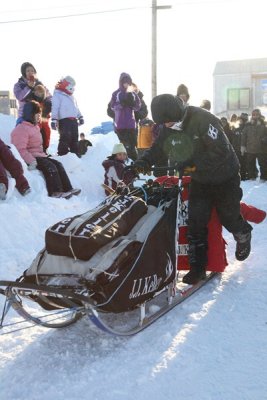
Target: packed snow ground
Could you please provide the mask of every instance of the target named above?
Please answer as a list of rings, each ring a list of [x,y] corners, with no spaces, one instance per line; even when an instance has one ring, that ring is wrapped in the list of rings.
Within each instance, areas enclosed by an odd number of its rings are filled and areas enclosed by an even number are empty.
[[[228,257],[229,265],[221,278],[210,283],[206,287],[141,333],[129,338],[112,337],[100,331],[85,319],[66,329],[57,330],[35,327],[0,336],[0,398],[7,400],[69,400],[73,399],[116,400],[150,399],[157,400],[169,399],[198,400],[267,400],[267,295],[267,246],[266,221],[254,226],[251,255],[243,264],[234,259],[234,243],[231,235],[225,232],[225,237],[228,242]],[[38,171],[28,172],[24,163],[25,174],[33,191],[24,199],[15,189],[12,180],[7,200],[0,204],[1,245],[0,250],[0,280],[15,280],[28,267],[38,251],[44,247],[44,233],[47,227],[63,218],[79,214],[95,206],[105,196],[101,185],[103,178],[102,160],[109,155],[113,145],[117,141],[114,133],[90,136],[93,146],[81,160],[71,154],[61,158],[73,185],[82,189],[82,194],[69,200],[48,198],[43,178]],[[243,183],[244,201],[266,210],[267,183],[247,181]],[[6,143],[10,143],[10,133],[15,124],[13,118],[0,115],[0,136]],[[12,311],[5,320],[6,324],[22,320]],[[56,154],[57,135],[53,132],[51,153]],[[0,311],[4,304],[4,297],[0,296]],[[19,159],[18,153],[13,149]]]

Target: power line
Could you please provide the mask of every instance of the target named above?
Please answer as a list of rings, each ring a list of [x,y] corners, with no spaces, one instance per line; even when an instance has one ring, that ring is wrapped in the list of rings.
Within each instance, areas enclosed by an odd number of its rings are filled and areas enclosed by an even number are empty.
[[[149,9],[152,7],[150,6],[141,6],[139,7],[133,7],[116,9],[97,11],[91,11],[87,12],[79,13],[64,15],[53,16],[43,17],[38,17],[25,19],[13,20],[4,21],[0,21],[0,24],[5,24],[18,23],[29,22],[45,20],[60,19],[67,18],[84,16],[89,15],[101,14],[110,13],[133,10],[142,9]]]

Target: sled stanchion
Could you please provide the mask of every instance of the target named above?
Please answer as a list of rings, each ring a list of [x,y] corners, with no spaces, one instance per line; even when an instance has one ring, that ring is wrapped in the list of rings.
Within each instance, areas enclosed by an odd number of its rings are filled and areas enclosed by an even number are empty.
[[[140,318],[139,325],[142,326],[143,326],[144,320],[145,322],[146,314],[146,303],[144,303],[140,305]]]

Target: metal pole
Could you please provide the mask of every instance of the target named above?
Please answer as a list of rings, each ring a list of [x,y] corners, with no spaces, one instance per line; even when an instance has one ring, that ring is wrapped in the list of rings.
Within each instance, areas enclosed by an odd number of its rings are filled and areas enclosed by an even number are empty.
[[[157,10],[160,9],[169,9],[173,6],[168,5],[166,6],[157,6],[157,0],[152,0],[152,79],[151,83],[152,89],[152,98],[156,96],[157,94]]]
[[[156,96],[157,94],[157,0],[152,0],[152,98]]]

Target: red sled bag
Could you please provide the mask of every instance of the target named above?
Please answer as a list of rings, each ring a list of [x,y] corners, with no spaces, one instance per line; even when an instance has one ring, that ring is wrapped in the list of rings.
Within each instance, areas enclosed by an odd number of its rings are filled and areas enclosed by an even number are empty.
[[[71,257],[75,259],[88,260],[102,247],[120,236],[127,235],[132,228],[136,223],[147,211],[147,204],[140,198],[129,195],[121,195],[117,196],[110,196],[96,208],[84,214],[65,219],[48,228],[45,235],[46,249],[48,253],[55,255]]]
[[[223,272],[225,268],[228,264],[225,249],[226,243],[222,235],[222,227],[215,209],[212,210],[210,221],[208,224],[208,264],[206,270],[214,272]],[[191,179],[188,175],[182,178],[182,185],[183,189],[181,195],[182,199],[178,220],[179,222],[178,249],[177,266],[178,270],[186,270],[190,269],[188,255],[187,225],[188,219],[188,198],[189,186]]]
[[[210,220],[208,224],[208,265],[206,269],[207,271],[218,272],[223,272],[226,266],[228,265],[225,248],[226,244],[227,244],[222,235],[222,226],[215,209],[215,207],[212,211]],[[178,219],[179,223],[178,236],[178,245],[177,268],[179,270],[188,270],[190,269],[188,257],[187,223],[188,219],[188,203],[189,185],[192,177],[184,176],[182,179],[182,189],[180,207],[178,211]],[[266,218],[266,212],[255,207],[242,202],[240,204],[240,212],[244,219],[250,222],[256,223],[260,223]],[[164,176],[156,179],[157,182],[167,185],[174,185],[178,183],[178,178],[174,176],[170,177]]]

